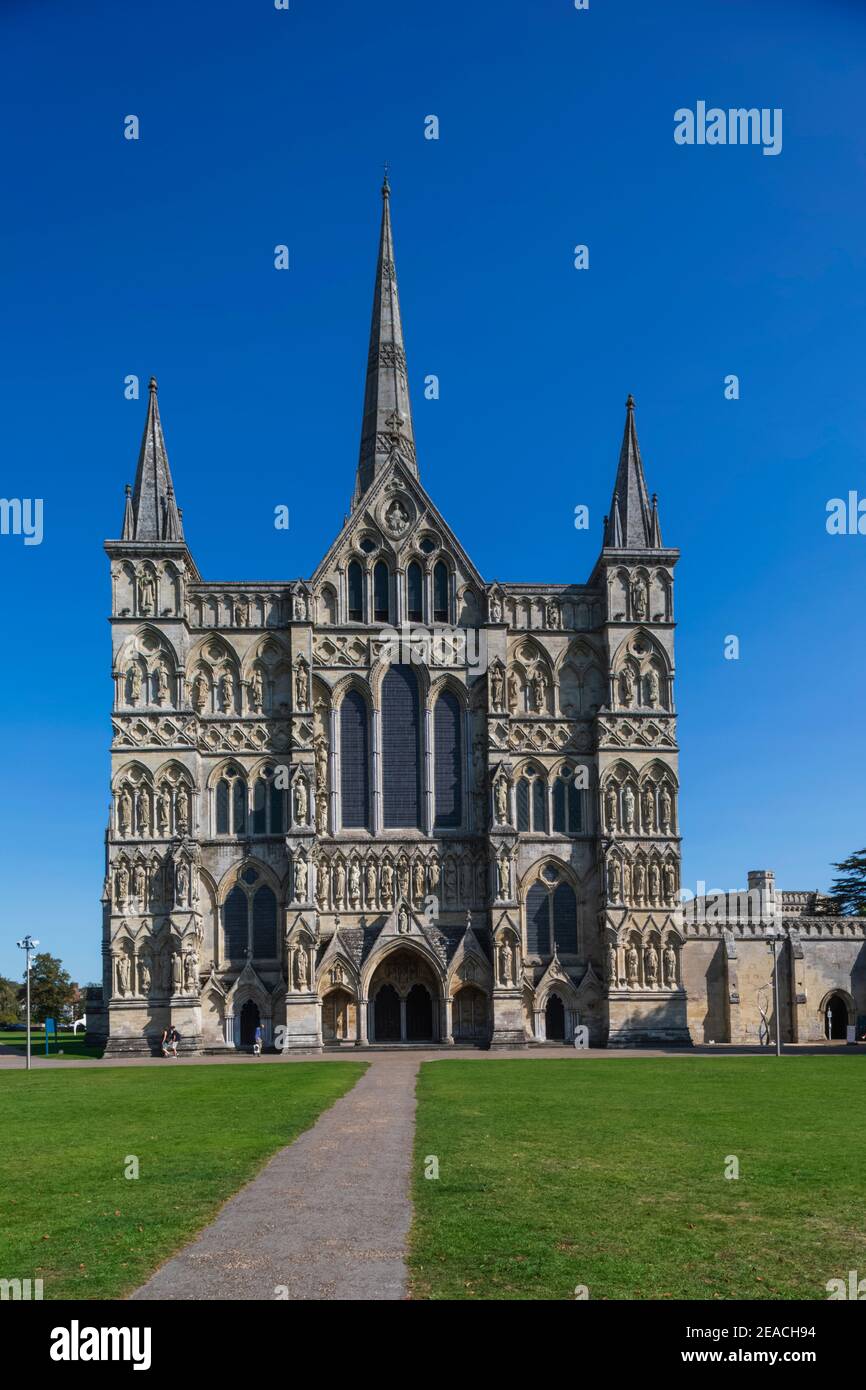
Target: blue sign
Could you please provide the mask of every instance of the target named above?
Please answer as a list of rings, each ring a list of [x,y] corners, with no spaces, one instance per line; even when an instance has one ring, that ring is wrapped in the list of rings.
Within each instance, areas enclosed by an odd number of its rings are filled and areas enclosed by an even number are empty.
[[[49,1036],[54,1033],[56,1042],[57,1032],[55,1020],[51,1018],[46,1018],[44,1023],[45,1033],[45,1052],[46,1058],[49,1054]]]

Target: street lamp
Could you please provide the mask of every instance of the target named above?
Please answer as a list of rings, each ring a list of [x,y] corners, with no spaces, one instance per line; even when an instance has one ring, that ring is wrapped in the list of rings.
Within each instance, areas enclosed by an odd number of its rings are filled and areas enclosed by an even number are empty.
[[[31,1008],[30,985],[31,954],[40,943],[37,939],[32,939],[29,934],[16,943],[18,947],[24,950],[26,954],[26,1020],[27,1034],[26,1057],[26,1068],[31,1070]]]
[[[776,1055],[781,1057],[780,1018],[780,1004],[778,982],[778,966],[777,943],[782,940],[784,934],[775,927],[767,927],[764,933],[765,937],[772,948],[773,958],[773,990],[776,1040]]]

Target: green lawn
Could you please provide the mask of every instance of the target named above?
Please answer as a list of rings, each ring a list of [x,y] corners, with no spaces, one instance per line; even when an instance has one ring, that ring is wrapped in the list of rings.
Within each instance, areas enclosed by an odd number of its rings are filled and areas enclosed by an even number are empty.
[[[207,1223],[226,1199],[257,1172],[267,1158],[313,1124],[321,1112],[352,1087],[366,1068],[361,1062],[184,1067],[171,1061],[151,1067],[0,1072],[0,1278],[43,1278],[45,1298],[115,1298],[139,1286],[152,1271]],[[129,1155],[138,1156],[140,1177],[133,1180],[123,1176]]]
[[[676,1057],[665,1059],[446,1061],[423,1065],[419,1076],[411,1266],[414,1297],[441,1299],[574,1299],[576,1285],[587,1286],[590,1299],[827,1299],[825,1283],[854,1269],[866,1276],[866,1071],[860,1056],[768,1058]],[[424,1179],[424,1159],[438,1156],[439,1180]],[[725,1180],[726,1158],[739,1158],[739,1180]]]
[[[85,1043],[85,1034],[81,1029],[76,1035],[70,1030],[65,1030],[55,1036],[50,1036],[48,1057],[55,1058],[59,1056],[63,1058],[102,1057],[103,1048],[101,1044]],[[0,1030],[0,1048],[11,1048],[26,1056],[26,1031]],[[43,1030],[34,1028],[31,1033],[31,1050],[34,1057],[45,1058],[45,1035]]]

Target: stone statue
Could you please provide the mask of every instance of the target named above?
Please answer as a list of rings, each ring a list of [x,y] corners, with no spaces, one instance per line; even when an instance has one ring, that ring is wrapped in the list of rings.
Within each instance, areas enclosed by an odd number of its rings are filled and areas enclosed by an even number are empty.
[[[163,786],[160,790],[157,799],[157,823],[160,836],[167,837],[170,831],[170,816],[171,802],[170,795],[166,787]]]
[[[299,857],[295,862],[295,899],[304,903],[307,899],[307,882],[308,878],[307,863],[303,858]]]
[[[236,600],[234,606],[234,621],[236,626],[243,627],[247,625],[247,614],[245,605],[240,600]]]
[[[315,893],[317,905],[320,911],[326,910],[328,903],[328,885],[329,875],[327,863],[323,862],[318,867],[316,879],[316,888]]]
[[[623,902],[629,902],[631,898],[631,868],[628,862],[623,862]]]
[[[250,700],[253,711],[257,713],[261,712],[263,708],[264,694],[264,684],[262,674],[260,669],[256,667],[253,672],[250,687]]]
[[[505,986],[511,985],[513,981],[512,970],[512,949],[508,938],[505,934],[500,941],[498,953],[500,983]]]
[[[198,992],[198,980],[197,957],[194,951],[190,950],[186,954],[184,958],[184,986],[188,994],[193,994]]]
[[[440,867],[438,859],[434,858],[430,861],[428,875],[429,889],[430,895],[437,896],[440,877]]]
[[[228,670],[224,670],[219,677],[218,690],[221,708],[223,712],[231,712],[234,702],[234,696],[233,679],[231,674]]]
[[[617,801],[617,792],[615,786],[611,785],[607,789],[605,793],[605,810],[607,827],[610,833],[615,833],[618,828]]]
[[[498,882],[498,896],[502,899],[510,899],[511,895],[511,862],[508,856],[503,853],[499,858],[497,862]]]
[[[203,674],[198,673],[193,681],[192,696],[192,703],[195,710],[200,714],[203,712],[207,704],[208,694],[208,683]]]
[[[677,962],[676,953],[669,939],[663,955],[665,985],[669,987],[675,987],[677,983]]]
[[[371,908],[376,907],[377,895],[377,881],[375,861],[371,858],[367,860],[365,868],[365,887],[366,905]]]
[[[295,700],[296,708],[300,710],[306,709],[308,704],[308,684],[306,664],[302,658],[298,662],[296,670],[295,681]]]
[[[410,922],[408,910],[405,903],[401,903],[398,912],[398,921],[397,925],[399,934],[408,934],[410,930]]]
[[[146,895],[146,880],[144,868],[141,864],[137,864],[134,870],[133,877],[133,896],[143,903]]]
[[[349,894],[350,904],[352,908],[356,909],[360,907],[361,899],[361,874],[360,867],[357,861],[353,860],[350,866],[349,873]]]
[[[387,909],[393,905],[393,869],[391,864],[387,859],[382,863],[381,876],[382,906]]]
[[[667,861],[664,867],[664,877],[665,899],[669,904],[675,902],[676,892],[676,874],[673,862]]]
[[[531,678],[531,682],[533,694],[534,706],[536,712],[544,712],[546,708],[546,696],[547,680],[544,672],[540,667],[536,667]]]
[[[296,978],[297,988],[302,991],[306,991],[309,985],[308,962],[306,949],[301,945],[297,945],[295,952]]]
[[[645,695],[647,708],[658,708],[660,701],[660,684],[658,675],[655,669],[652,668],[646,678],[645,685]]]
[[[167,669],[163,660],[160,660],[156,668],[157,691],[156,696],[158,702],[163,702],[169,698],[169,682]]]
[[[409,871],[409,866],[405,859],[401,859],[398,865],[398,883],[399,893],[402,898],[408,899],[410,894]]]
[[[334,906],[341,909],[344,905],[346,884],[346,877],[345,868],[341,860],[337,860],[334,869],[333,880],[334,878]]]
[[[141,697],[142,685],[142,676],[139,664],[135,662],[130,669],[129,674],[129,703],[137,705]]]
[[[295,779],[293,791],[295,822],[300,825],[306,825],[308,813],[308,796],[306,782],[303,776],[299,776]]]
[[[610,899],[614,902],[621,902],[622,878],[621,867],[618,859],[614,858],[610,861],[609,868],[609,881]]]
[[[659,865],[656,861],[652,861],[649,868],[649,889],[650,901],[654,904],[658,904],[661,896],[661,885]]]
[[[611,944],[608,948],[607,959],[608,964],[607,969],[609,986],[616,987],[618,983],[618,971],[617,950],[615,945]]]
[[[124,953],[117,956],[117,968],[118,992],[124,996],[129,995],[130,977],[130,962],[128,956]]]
[[[322,735],[318,734],[314,739],[315,773],[315,783],[317,792],[325,791],[327,787],[328,752],[326,741]]]
[[[655,946],[650,943],[645,947],[644,954],[644,980],[647,987],[655,987],[658,981],[658,955]]]
[[[625,707],[631,707],[634,697],[634,678],[630,667],[626,666],[620,676],[620,694],[621,704]]]
[[[146,959],[140,957],[138,963],[139,988],[142,995],[147,997],[151,988],[151,971]]]
[[[546,603],[546,625],[556,631],[559,627],[559,610],[556,602],[552,599],[548,599]]]
[[[629,986],[636,986],[638,983],[639,959],[637,950],[633,943],[628,949],[626,953],[626,978]]]
[[[661,789],[659,798],[660,812],[660,819],[661,829],[663,833],[670,833],[672,824],[672,798],[669,790],[667,784],[663,784]]]
[[[653,834],[655,831],[655,800],[653,788],[649,786],[645,788],[643,795],[643,823],[644,829],[647,834]]]
[[[509,711],[511,715],[515,715],[519,712],[521,705],[521,685],[519,677],[516,671],[513,668],[509,673],[507,678],[508,704]]]
[[[494,785],[496,806],[497,823],[503,824],[507,823],[508,805],[508,786],[506,778],[503,773],[497,779]]]
[[[140,789],[137,796],[137,819],[139,832],[142,837],[147,837],[150,833],[150,803],[148,794],[145,789]]]
[[[132,811],[132,802],[130,792],[125,788],[121,791],[118,801],[118,826],[121,836],[126,836],[129,830]]]
[[[405,530],[410,522],[409,516],[399,498],[395,498],[388,509],[385,518],[388,527],[392,532],[399,533]]]
[[[625,834],[631,834],[634,826],[635,802],[635,798],[634,793],[630,785],[626,784],[623,791],[623,823]]]
[[[632,604],[632,610],[634,618],[641,621],[646,617],[646,595],[644,586],[642,581],[636,578],[633,582],[631,590]]]
[[[189,886],[189,871],[185,861],[181,860],[178,864],[176,870],[176,885],[177,901],[179,905],[184,905],[187,903]]]
[[[179,951],[173,950],[171,956],[171,967],[172,989],[172,993],[178,993],[183,989],[182,966],[182,959]]]
[[[425,894],[425,868],[422,860],[416,860],[413,869],[413,886],[415,901],[419,906],[423,901]]]
[[[492,706],[495,711],[499,711],[503,709],[504,689],[504,679],[501,667],[497,665],[491,670],[491,696]]]
[[[177,789],[175,801],[176,828],[181,835],[186,834],[189,828],[189,812],[190,806],[188,789],[182,783]]]
[[[316,794],[316,830],[319,835],[323,835],[327,834],[328,811],[328,805],[327,792],[321,791]]]
[[[638,860],[634,867],[633,877],[635,902],[639,904],[643,902],[644,897],[645,875],[645,870],[642,862]]]
[[[497,595],[492,595],[489,600],[489,609],[490,621],[493,623],[499,623],[502,618],[502,608],[500,600]]]
[[[139,576],[139,602],[140,612],[145,615],[152,613],[155,607],[156,597],[155,579],[149,570],[143,570]]]

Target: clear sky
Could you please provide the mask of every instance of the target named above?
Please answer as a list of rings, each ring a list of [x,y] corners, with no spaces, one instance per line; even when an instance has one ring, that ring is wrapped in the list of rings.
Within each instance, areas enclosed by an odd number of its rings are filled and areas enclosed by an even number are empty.
[[[738,887],[751,867],[773,867],[786,888],[827,886],[831,862],[864,845],[864,537],[826,534],[827,500],[866,490],[863,431],[866,11],[856,0],[594,1],[494,0],[292,0],[287,12],[267,0],[5,1],[0,12],[3,183],[2,496],[45,499],[43,544],[0,535],[5,795],[0,800],[0,973],[20,974],[15,938],[28,928],[83,981],[98,978],[110,729],[109,567],[101,542],[120,533],[124,483],[132,481],[146,402],[124,400],[124,377],[156,375],[173,478],[193,555],[207,579],[283,579],[310,575],[347,512],[356,467],[383,160],[390,160],[397,260],[422,480],[486,579],[585,581],[597,554],[631,390],[650,490],[658,491],[664,543],[679,546],[677,664],[685,886]],[[782,108],[782,150],[674,143],[674,111],[697,106]],[[273,508],[283,502],[292,512],[289,532],[273,529]],[[574,530],[576,504],[590,506],[590,532]],[[276,244],[289,245],[290,270],[273,269]],[[440,400],[423,399],[427,374],[440,376]],[[589,270],[574,270],[575,245],[589,246]],[[740,637],[740,660],[724,660],[727,635]],[[725,400],[726,375],[739,376],[740,399]],[[139,117],[140,139],[124,139],[126,116]],[[427,116],[439,117],[439,140],[424,139]]]

